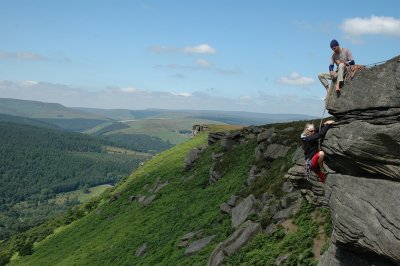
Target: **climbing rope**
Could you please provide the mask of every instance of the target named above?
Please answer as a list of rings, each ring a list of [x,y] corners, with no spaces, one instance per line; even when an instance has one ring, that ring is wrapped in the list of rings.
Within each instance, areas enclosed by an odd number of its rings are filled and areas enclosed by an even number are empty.
[[[325,106],[324,105],[324,109],[322,117],[320,123],[319,128],[319,132],[321,132],[322,124],[325,114],[326,110]],[[320,152],[321,148],[321,138],[319,138],[318,141],[318,149]]]
[[[344,84],[348,84],[354,76],[356,73],[356,72],[367,69],[367,67],[363,65],[351,65],[346,67],[346,73],[344,79]]]
[[[363,66],[367,67],[367,68],[376,66],[384,63],[388,61],[389,60],[384,60],[386,61],[382,61],[378,62],[365,65]]]
[[[356,72],[374,67],[378,65],[386,63],[389,60],[383,60],[385,61],[381,61],[369,64],[363,65],[355,65],[347,66],[346,69],[346,73],[344,79],[344,83],[347,84],[349,83],[354,76]]]

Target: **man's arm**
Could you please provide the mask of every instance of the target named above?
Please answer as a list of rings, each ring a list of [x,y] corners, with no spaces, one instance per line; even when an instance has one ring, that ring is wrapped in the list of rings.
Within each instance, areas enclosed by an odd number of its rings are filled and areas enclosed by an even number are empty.
[[[320,131],[312,135],[306,137],[302,140],[309,141],[316,140],[320,138],[323,138],[332,124],[336,123],[335,122],[334,120],[329,120],[325,122]]]
[[[332,72],[333,72],[334,68],[334,65],[333,54],[330,59],[329,71]],[[332,73],[331,74],[332,76]]]
[[[347,48],[346,55],[347,61],[345,62],[347,66],[348,65],[354,65],[355,63],[354,59],[350,50],[348,49]]]

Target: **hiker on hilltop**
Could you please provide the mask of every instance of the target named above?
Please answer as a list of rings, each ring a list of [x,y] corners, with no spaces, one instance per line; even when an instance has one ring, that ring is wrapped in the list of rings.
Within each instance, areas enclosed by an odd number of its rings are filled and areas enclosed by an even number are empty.
[[[338,41],[334,39],[331,41],[330,46],[333,51],[333,53],[330,59],[329,72],[319,74],[318,77],[325,89],[328,90],[329,86],[328,80],[336,80],[336,89],[335,87],[336,92],[340,92],[340,88],[344,85],[344,78],[346,71],[346,66],[354,65],[355,62],[351,53],[349,49],[340,47]],[[337,67],[336,71],[334,71],[334,67],[335,63]]]
[[[308,171],[311,170],[315,172],[319,178],[319,179],[323,184],[326,178],[327,172],[323,166],[324,156],[325,158],[325,153],[321,150],[319,150],[319,141],[321,141],[330,127],[335,121],[331,120],[327,120],[323,125],[319,132],[317,132],[313,124],[306,124],[303,132],[301,136],[303,142],[303,146],[304,154],[306,160],[305,165],[306,174],[308,175]]]

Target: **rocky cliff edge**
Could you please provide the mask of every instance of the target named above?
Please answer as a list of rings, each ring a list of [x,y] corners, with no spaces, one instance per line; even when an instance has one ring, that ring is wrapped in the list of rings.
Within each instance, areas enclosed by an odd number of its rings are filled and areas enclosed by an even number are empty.
[[[357,72],[351,83],[343,87],[340,94],[332,90],[327,99],[326,107],[330,114],[334,115],[338,123],[329,130],[323,143],[323,149],[327,155],[326,163],[332,172],[329,176],[325,186],[325,199],[332,212],[334,230],[332,236],[332,243],[318,265],[400,265],[400,86],[400,55],[383,64],[366,70]]]

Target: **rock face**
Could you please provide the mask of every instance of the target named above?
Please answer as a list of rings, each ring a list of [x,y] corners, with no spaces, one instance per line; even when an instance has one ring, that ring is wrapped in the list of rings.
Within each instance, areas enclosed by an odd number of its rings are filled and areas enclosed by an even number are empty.
[[[230,237],[223,242],[218,245],[213,252],[209,258],[207,266],[216,266],[221,264],[226,257],[238,251],[251,240],[255,236],[262,230],[260,224],[251,221],[247,221],[241,225]]]
[[[225,132],[210,132],[208,136],[208,144],[211,145],[222,139],[222,137],[226,136],[225,135]]]
[[[184,162],[184,168],[186,171],[190,169],[200,157],[201,151],[202,153],[202,148],[196,148],[191,150],[190,150],[186,156]]]
[[[373,109],[385,111],[384,109],[399,108],[400,104],[400,61],[400,56],[397,56],[386,63],[373,68],[357,72],[350,85],[344,86],[339,97],[337,97],[333,89],[327,103],[327,107],[330,113],[336,116],[339,115],[348,114],[356,110],[368,110]]]
[[[207,125],[193,125],[192,130],[192,136],[195,136],[200,133],[200,132],[205,131],[209,128],[208,127]]]
[[[400,181],[400,57],[396,57],[384,64],[370,69],[358,72],[350,84],[343,87],[339,96],[333,90],[327,99],[327,108],[331,114],[336,116],[338,123],[328,131],[323,147],[327,155],[326,163],[333,172],[328,177],[325,188],[327,202],[332,211],[332,215],[334,228],[331,247],[320,261],[320,265],[398,265],[400,261],[400,199],[399,195]]]
[[[215,235],[211,235],[213,236],[209,236],[196,241],[190,244],[188,248],[186,250],[184,254],[187,256],[191,256],[195,254],[207,245],[214,239]]]
[[[304,156],[303,151],[300,146],[293,155],[293,162],[296,164],[291,168],[290,168],[285,176],[293,185],[295,189],[300,189],[301,193],[307,200],[310,203],[317,206],[327,206],[327,198],[326,200],[323,184],[319,182],[317,177],[314,172],[311,172],[307,179],[305,176],[304,169]]]
[[[250,195],[242,201],[242,202],[232,209],[232,225],[233,227],[237,227],[246,220],[249,215],[255,214],[255,210],[256,200],[254,196]]]
[[[290,147],[285,146],[280,144],[270,144],[267,149],[263,155],[268,160],[274,160],[278,158],[283,157],[286,155],[290,148]]]

